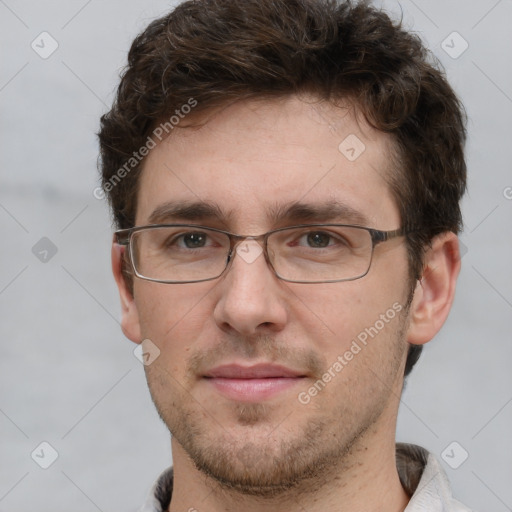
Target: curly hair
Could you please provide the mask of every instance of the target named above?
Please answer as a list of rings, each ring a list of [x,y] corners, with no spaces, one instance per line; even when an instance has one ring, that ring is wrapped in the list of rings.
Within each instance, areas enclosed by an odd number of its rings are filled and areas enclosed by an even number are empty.
[[[134,226],[140,161],[134,159],[135,152],[146,144],[156,127],[193,100],[195,114],[243,99],[276,97],[305,93],[332,103],[350,97],[370,125],[393,136],[395,169],[387,178],[404,226],[410,231],[407,241],[411,287],[422,275],[424,253],[435,236],[446,231],[459,232],[463,224],[459,203],[466,187],[466,167],[463,150],[466,136],[464,110],[436,59],[424,46],[419,37],[403,29],[400,22],[393,22],[387,14],[364,1],[320,0],[189,0],[177,6],[172,12],[152,22],[133,42],[112,109],[101,118],[100,141],[102,185],[110,203],[117,228]],[[421,353],[421,346],[411,345],[406,366],[407,376]]]

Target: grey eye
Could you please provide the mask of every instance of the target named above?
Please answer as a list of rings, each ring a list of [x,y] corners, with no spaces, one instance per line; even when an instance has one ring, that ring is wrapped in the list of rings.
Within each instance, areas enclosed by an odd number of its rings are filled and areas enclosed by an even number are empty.
[[[182,235],[182,239],[184,244],[187,248],[191,248],[204,247],[205,245],[207,236],[204,233],[198,232],[194,233],[189,233]]]
[[[307,235],[307,241],[310,246],[315,247],[319,247],[321,248],[329,246],[329,243],[332,237],[328,234],[323,232],[312,232]]]

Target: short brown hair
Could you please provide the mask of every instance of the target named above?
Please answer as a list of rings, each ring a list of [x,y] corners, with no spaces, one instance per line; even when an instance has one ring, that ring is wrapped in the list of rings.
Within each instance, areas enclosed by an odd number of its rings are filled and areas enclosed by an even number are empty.
[[[100,139],[102,184],[111,205],[116,226],[123,228],[134,226],[140,164],[126,169],[126,163],[146,142],[157,125],[193,99],[195,114],[242,99],[273,97],[305,93],[333,102],[350,97],[370,124],[377,129],[392,135],[395,145],[396,172],[390,174],[389,183],[404,225],[411,232],[407,239],[411,284],[422,275],[424,252],[436,235],[448,231],[458,233],[463,225],[459,203],[466,187],[466,167],[464,158],[465,118],[463,108],[436,61],[417,36],[405,31],[386,14],[365,2],[326,0],[188,0],[167,15],[152,22],[133,42],[112,109],[101,118]],[[411,346],[406,368],[406,376],[420,355],[421,347]],[[125,169],[122,180],[118,171]]]

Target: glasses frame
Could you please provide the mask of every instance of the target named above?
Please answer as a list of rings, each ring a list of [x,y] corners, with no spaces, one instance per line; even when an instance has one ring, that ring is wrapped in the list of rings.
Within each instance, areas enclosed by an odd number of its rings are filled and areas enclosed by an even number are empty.
[[[303,224],[283,227],[272,230],[260,235],[245,235],[235,234],[221,229],[195,224],[153,224],[118,230],[114,232],[114,243],[127,247],[129,255],[129,262],[136,277],[144,280],[166,284],[185,284],[209,281],[217,279],[223,275],[230,266],[237,246],[242,242],[248,240],[263,241],[263,254],[268,265],[278,279],[288,282],[308,284],[341,282],[357,280],[367,275],[371,267],[375,247],[379,244],[407,234],[403,227],[393,230],[385,231],[358,225],[330,223]],[[332,280],[302,281],[287,279],[280,276],[274,267],[268,254],[267,240],[272,234],[286,230],[311,227],[345,227],[366,230],[371,235],[372,246],[369,264],[366,272],[355,277]],[[225,267],[218,275],[210,278],[188,281],[175,281],[154,279],[144,276],[137,271],[133,260],[132,235],[136,232],[166,227],[180,227],[196,229],[204,229],[227,235],[230,242],[230,246]]]

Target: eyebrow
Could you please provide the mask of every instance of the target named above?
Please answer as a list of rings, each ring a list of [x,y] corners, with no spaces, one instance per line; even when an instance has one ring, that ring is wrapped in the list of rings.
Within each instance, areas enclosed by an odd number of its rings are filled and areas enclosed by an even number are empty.
[[[348,205],[337,200],[332,199],[321,203],[307,203],[298,201],[269,207],[267,211],[267,217],[272,223],[277,224],[309,222],[318,223],[349,223],[364,226],[368,224],[368,219],[363,213]],[[156,207],[147,219],[150,224],[158,224],[193,221],[216,221],[226,226],[233,220],[236,213],[232,210],[224,212],[218,204],[204,201],[168,201]]]
[[[321,203],[306,203],[297,201],[283,205],[276,206],[270,210],[270,218],[277,223],[293,221],[294,222],[308,222],[325,223],[334,222],[358,224],[364,226],[368,223],[368,218],[361,212],[350,206],[335,199],[331,199]]]
[[[183,221],[217,220],[226,225],[232,217],[232,212],[224,213],[218,205],[213,203],[200,201],[168,201],[156,207],[150,215],[147,221],[151,224],[158,224],[170,222]]]

